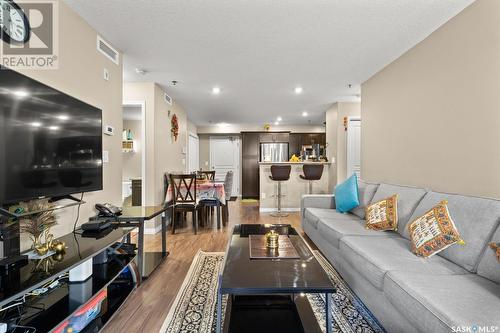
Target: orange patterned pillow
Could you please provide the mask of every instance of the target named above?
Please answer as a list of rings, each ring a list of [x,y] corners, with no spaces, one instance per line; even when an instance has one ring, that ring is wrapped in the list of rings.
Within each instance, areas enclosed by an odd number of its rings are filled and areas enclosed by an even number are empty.
[[[366,209],[366,229],[377,230],[397,230],[398,217],[397,216],[397,199],[398,195],[396,193],[395,195],[377,202],[368,206]]]
[[[461,238],[451,217],[447,207],[447,201],[443,200],[436,206],[426,213],[409,224],[408,228],[410,236],[411,251],[418,256],[425,257],[430,257],[439,252],[456,243],[461,244],[466,244]]]
[[[495,252],[496,257],[499,262],[500,262],[500,243],[490,243],[490,248],[494,250]]]

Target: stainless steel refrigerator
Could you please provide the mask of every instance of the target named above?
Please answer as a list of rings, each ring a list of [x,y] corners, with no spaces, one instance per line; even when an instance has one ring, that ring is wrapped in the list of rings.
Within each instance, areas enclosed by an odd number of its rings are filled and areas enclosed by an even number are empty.
[[[260,143],[260,162],[284,162],[289,160],[288,151],[288,143]]]

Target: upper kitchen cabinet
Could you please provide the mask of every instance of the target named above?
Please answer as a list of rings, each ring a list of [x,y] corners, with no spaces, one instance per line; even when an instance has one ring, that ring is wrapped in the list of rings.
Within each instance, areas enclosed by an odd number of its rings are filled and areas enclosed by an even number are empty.
[[[289,132],[262,132],[264,133],[260,133],[260,143],[288,143],[289,141]]]

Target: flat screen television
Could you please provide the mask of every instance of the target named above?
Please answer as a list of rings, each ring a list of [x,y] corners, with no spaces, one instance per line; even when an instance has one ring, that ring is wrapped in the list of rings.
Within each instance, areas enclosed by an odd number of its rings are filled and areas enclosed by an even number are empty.
[[[2,67],[0,71],[0,204],[4,205],[37,198],[50,197],[62,197],[77,193],[101,190],[103,185],[102,176],[102,111],[99,109],[19,73]]]

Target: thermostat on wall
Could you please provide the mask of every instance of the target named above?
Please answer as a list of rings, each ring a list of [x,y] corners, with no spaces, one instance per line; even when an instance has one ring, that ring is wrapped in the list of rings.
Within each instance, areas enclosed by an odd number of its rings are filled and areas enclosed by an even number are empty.
[[[114,134],[114,127],[110,126],[111,125],[106,125],[104,128],[104,134],[111,136],[115,135]]]

